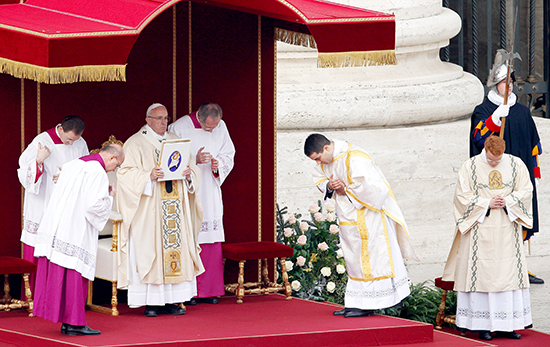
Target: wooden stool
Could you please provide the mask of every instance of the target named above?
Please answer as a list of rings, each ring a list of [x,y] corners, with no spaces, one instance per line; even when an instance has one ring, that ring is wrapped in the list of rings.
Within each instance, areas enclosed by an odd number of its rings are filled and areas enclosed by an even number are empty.
[[[440,309],[436,317],[436,329],[442,329],[441,327],[443,323],[455,324],[456,315],[445,316],[445,307],[448,290],[453,291],[454,287],[454,281],[443,281],[441,276],[435,279],[435,286],[442,289],[442,296],[440,305]]]
[[[259,242],[247,242],[226,244],[222,244],[224,263],[227,258],[239,262],[239,268],[238,283],[228,284],[224,287],[226,291],[237,294],[237,303],[242,303],[245,294],[258,294],[256,293],[266,294],[284,291],[287,297],[287,300],[291,299],[292,290],[289,282],[285,264],[285,258],[292,256],[294,252],[293,248],[276,242],[264,241]],[[262,259],[261,271],[262,275],[262,282],[250,282],[244,283],[244,262],[253,259]],[[284,285],[269,282],[267,260],[271,258],[280,259],[281,266]]]
[[[11,309],[22,308],[27,308],[30,317],[32,317],[33,304],[32,295],[29,282],[29,275],[36,272],[37,266],[32,262],[19,258],[8,256],[0,256],[0,273],[4,273],[4,295],[0,302],[0,310],[10,311]],[[9,274],[23,274],[25,290],[25,294],[27,298],[27,301],[13,299],[10,294],[9,278]]]

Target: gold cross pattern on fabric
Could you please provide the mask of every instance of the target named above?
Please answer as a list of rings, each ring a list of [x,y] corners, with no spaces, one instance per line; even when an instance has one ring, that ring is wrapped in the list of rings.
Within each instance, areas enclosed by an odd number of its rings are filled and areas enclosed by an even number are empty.
[[[175,277],[180,276],[182,275],[181,268],[181,256],[179,251],[175,250],[170,250],[172,251],[167,252],[164,259],[165,259],[165,276],[168,277]]]
[[[496,170],[494,170],[489,173],[489,187],[491,190],[495,190],[502,189],[503,187],[502,176],[500,172]]]

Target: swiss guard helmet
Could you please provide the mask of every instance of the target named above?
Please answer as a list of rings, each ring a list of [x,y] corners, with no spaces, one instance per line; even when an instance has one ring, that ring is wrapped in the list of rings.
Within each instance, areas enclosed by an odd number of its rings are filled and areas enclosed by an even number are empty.
[[[496,85],[507,77],[507,73],[508,67],[507,60],[510,59],[510,56],[521,59],[517,53],[513,53],[511,56],[505,49],[499,49],[496,53],[492,69],[490,70],[489,75],[487,79],[487,87],[492,87]],[[515,77],[514,70],[512,67],[510,73],[511,80],[515,82]]]

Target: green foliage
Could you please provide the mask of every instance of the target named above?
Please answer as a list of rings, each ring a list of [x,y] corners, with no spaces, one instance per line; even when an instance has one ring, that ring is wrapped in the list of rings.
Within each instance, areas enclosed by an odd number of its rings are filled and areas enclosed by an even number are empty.
[[[380,314],[408,319],[428,323],[435,324],[436,315],[439,311],[439,307],[441,302],[442,290],[434,286],[432,281],[426,281],[410,286],[411,294],[398,305],[377,311]],[[447,315],[455,314],[456,310],[456,292],[449,291],[447,295],[445,313]]]
[[[323,215],[321,202],[316,203],[309,207],[310,220],[301,219],[302,214],[291,214],[286,221],[284,215],[288,213],[286,207],[280,208],[277,203],[277,241],[294,248],[294,255],[286,261],[289,280],[293,289],[293,295],[305,299],[334,302],[343,305],[347,276],[345,269],[345,263],[338,245],[339,240],[338,235],[339,229],[334,209],[334,202],[329,202],[326,206],[327,213]],[[279,281],[283,280],[280,275]]]

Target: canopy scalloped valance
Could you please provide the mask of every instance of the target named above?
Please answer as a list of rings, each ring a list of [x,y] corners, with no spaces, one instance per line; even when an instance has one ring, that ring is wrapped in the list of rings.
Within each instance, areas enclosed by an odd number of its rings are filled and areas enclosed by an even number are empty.
[[[108,0],[83,1],[75,0],[28,0],[24,3],[0,5],[0,72],[23,78],[51,84],[96,81],[125,81],[126,60],[141,31],[158,15],[181,0],[128,0],[124,1]],[[318,48],[319,53],[319,67],[360,66],[378,64],[395,64],[395,19],[393,15],[341,5],[319,0],[219,0],[215,1],[197,0],[195,2],[237,10],[273,18],[292,27],[297,25],[302,29],[297,31],[285,28],[277,29],[275,38],[284,42]]]

